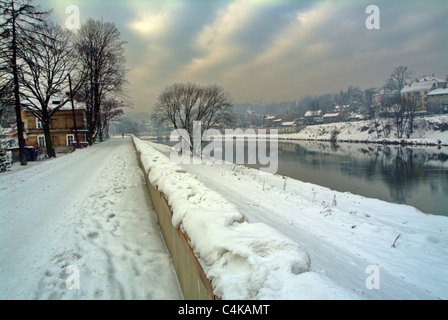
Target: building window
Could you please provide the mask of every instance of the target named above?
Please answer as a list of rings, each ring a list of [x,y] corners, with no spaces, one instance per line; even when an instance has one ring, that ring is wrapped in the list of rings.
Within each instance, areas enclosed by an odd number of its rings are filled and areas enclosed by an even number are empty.
[[[41,135],[40,135],[36,138],[38,138],[38,147],[45,147],[45,136]]]
[[[53,135],[52,138],[52,140],[53,146],[57,146],[59,145],[59,141],[58,136]]]
[[[36,118],[36,127],[37,129],[41,129],[43,128],[42,123],[40,119]]]
[[[73,134],[69,134],[66,136],[67,142],[67,146],[71,146],[74,141],[74,136]]]

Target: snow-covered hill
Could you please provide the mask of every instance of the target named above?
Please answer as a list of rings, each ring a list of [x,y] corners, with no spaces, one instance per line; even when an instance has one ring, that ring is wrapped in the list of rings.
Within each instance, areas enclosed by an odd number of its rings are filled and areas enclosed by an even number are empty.
[[[290,134],[279,134],[280,139],[318,140],[330,141],[335,139],[342,142],[368,142],[391,143],[402,143],[428,145],[448,145],[448,115],[438,115],[434,116],[415,117],[415,129],[412,135],[408,138],[397,138],[393,130],[388,138],[383,135],[378,136],[371,121],[367,120],[354,122],[343,122],[308,126],[299,132]]]

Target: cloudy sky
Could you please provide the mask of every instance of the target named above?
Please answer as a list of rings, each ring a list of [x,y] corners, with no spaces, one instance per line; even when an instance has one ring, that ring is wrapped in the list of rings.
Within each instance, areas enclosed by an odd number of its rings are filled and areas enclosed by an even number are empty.
[[[414,78],[433,73],[443,79],[448,72],[448,5],[445,0],[432,1],[398,0],[305,1],[295,0],[119,0],[34,0],[44,8],[53,8],[53,18],[64,26],[69,15],[65,10],[72,4],[79,8],[81,23],[89,18],[101,19],[115,23],[127,43],[128,74],[134,106],[133,112],[151,112],[158,96],[167,85],[179,82],[191,82],[204,85],[216,84],[229,91],[235,103],[241,103],[259,100],[266,103],[297,100],[304,96],[338,92],[353,84],[363,89],[382,86],[395,66],[404,65],[414,72]],[[379,29],[368,29],[365,24],[371,14],[366,12],[366,8],[373,4],[379,8]]]

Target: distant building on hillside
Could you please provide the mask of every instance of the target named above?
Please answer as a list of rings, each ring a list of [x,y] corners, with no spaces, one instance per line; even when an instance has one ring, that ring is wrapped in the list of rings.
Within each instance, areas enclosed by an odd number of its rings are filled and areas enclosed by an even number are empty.
[[[279,129],[279,133],[287,133],[296,132],[297,130],[297,122],[293,121],[284,121],[286,122],[282,122]]]
[[[273,125],[273,120],[277,119],[277,116],[267,116],[264,120],[264,126],[267,127],[272,127]]]
[[[436,89],[428,93],[428,105],[427,109],[428,113],[436,114],[437,113],[448,113],[448,88],[444,88],[446,89]]]
[[[374,102],[379,104],[380,103],[384,100],[390,99],[391,98],[395,96],[396,94],[395,92],[391,90],[386,88],[382,88],[382,89],[377,92],[377,93],[373,95],[373,100]]]
[[[428,93],[434,90],[438,89],[442,89],[446,87],[447,81],[437,78],[433,76],[425,76],[412,82],[404,87],[401,91],[401,96],[407,99],[413,100],[417,106],[417,110],[428,110]]]
[[[304,123],[308,125],[313,124],[319,124],[323,123],[323,118],[322,120],[323,114],[322,110],[317,110],[315,111],[307,111],[304,116]]]
[[[353,122],[365,120],[366,118],[367,117],[361,114],[352,113],[352,114],[347,115],[345,120],[349,122]]]
[[[342,111],[338,111],[334,110],[336,111],[331,111],[326,113],[323,117],[323,123],[329,123],[340,122],[344,120],[344,112]]]

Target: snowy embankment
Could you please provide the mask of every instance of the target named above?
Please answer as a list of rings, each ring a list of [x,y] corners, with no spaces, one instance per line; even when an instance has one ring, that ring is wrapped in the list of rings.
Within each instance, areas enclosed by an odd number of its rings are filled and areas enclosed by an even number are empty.
[[[219,193],[208,188],[193,175],[171,161],[170,158],[147,143],[134,137],[136,148],[141,154],[141,160],[150,182],[164,193],[173,211],[172,223],[188,235],[190,244],[207,276],[212,282],[215,294],[224,299],[359,299],[360,297],[352,291],[335,284],[323,275],[311,271],[311,261],[306,248],[264,223],[249,223],[242,212],[232,203],[228,201]]]
[[[316,140],[327,141],[336,140],[342,142],[357,142],[380,143],[389,143],[396,144],[401,143],[421,145],[448,145],[448,115],[438,115],[434,116],[415,117],[415,128],[413,134],[408,138],[397,138],[392,127],[391,132],[388,138],[382,136],[378,137],[371,121],[345,122],[317,125],[311,125],[306,127],[297,133],[285,134],[279,134],[279,139],[308,140]]]
[[[337,297],[347,298],[346,292],[355,292],[360,298],[375,299],[448,299],[448,217],[428,215],[410,206],[389,203],[356,195],[334,191],[320,186],[276,175],[261,174],[256,170],[239,165],[210,163],[174,165],[167,156],[171,150],[168,146],[136,140],[140,148],[147,151],[147,165],[155,170],[153,178],[172,196],[173,206],[179,206],[174,223],[182,223],[187,220],[194,243],[198,241],[197,251],[205,269],[213,276],[218,277],[213,284],[220,284],[220,290],[257,286],[263,288],[259,293],[269,292],[268,297],[281,298],[307,298],[334,297],[342,287],[348,290]],[[305,250],[309,253],[311,262],[308,273],[294,274],[290,268],[294,263],[294,254],[285,251],[282,246],[293,248],[299,246],[295,251]],[[246,275],[234,284],[220,282],[219,278],[233,275],[239,274]],[[367,287],[372,270],[378,270],[377,287]],[[270,286],[269,278],[276,278],[276,289],[264,289]],[[229,264],[226,259],[236,254],[240,257],[237,264],[233,259]],[[261,243],[269,257],[254,248],[260,248]],[[253,224],[241,233],[240,225]],[[274,235],[282,240],[271,241]],[[326,287],[318,286],[325,279]],[[218,200],[210,200],[211,195]],[[326,291],[329,286],[334,289]]]

